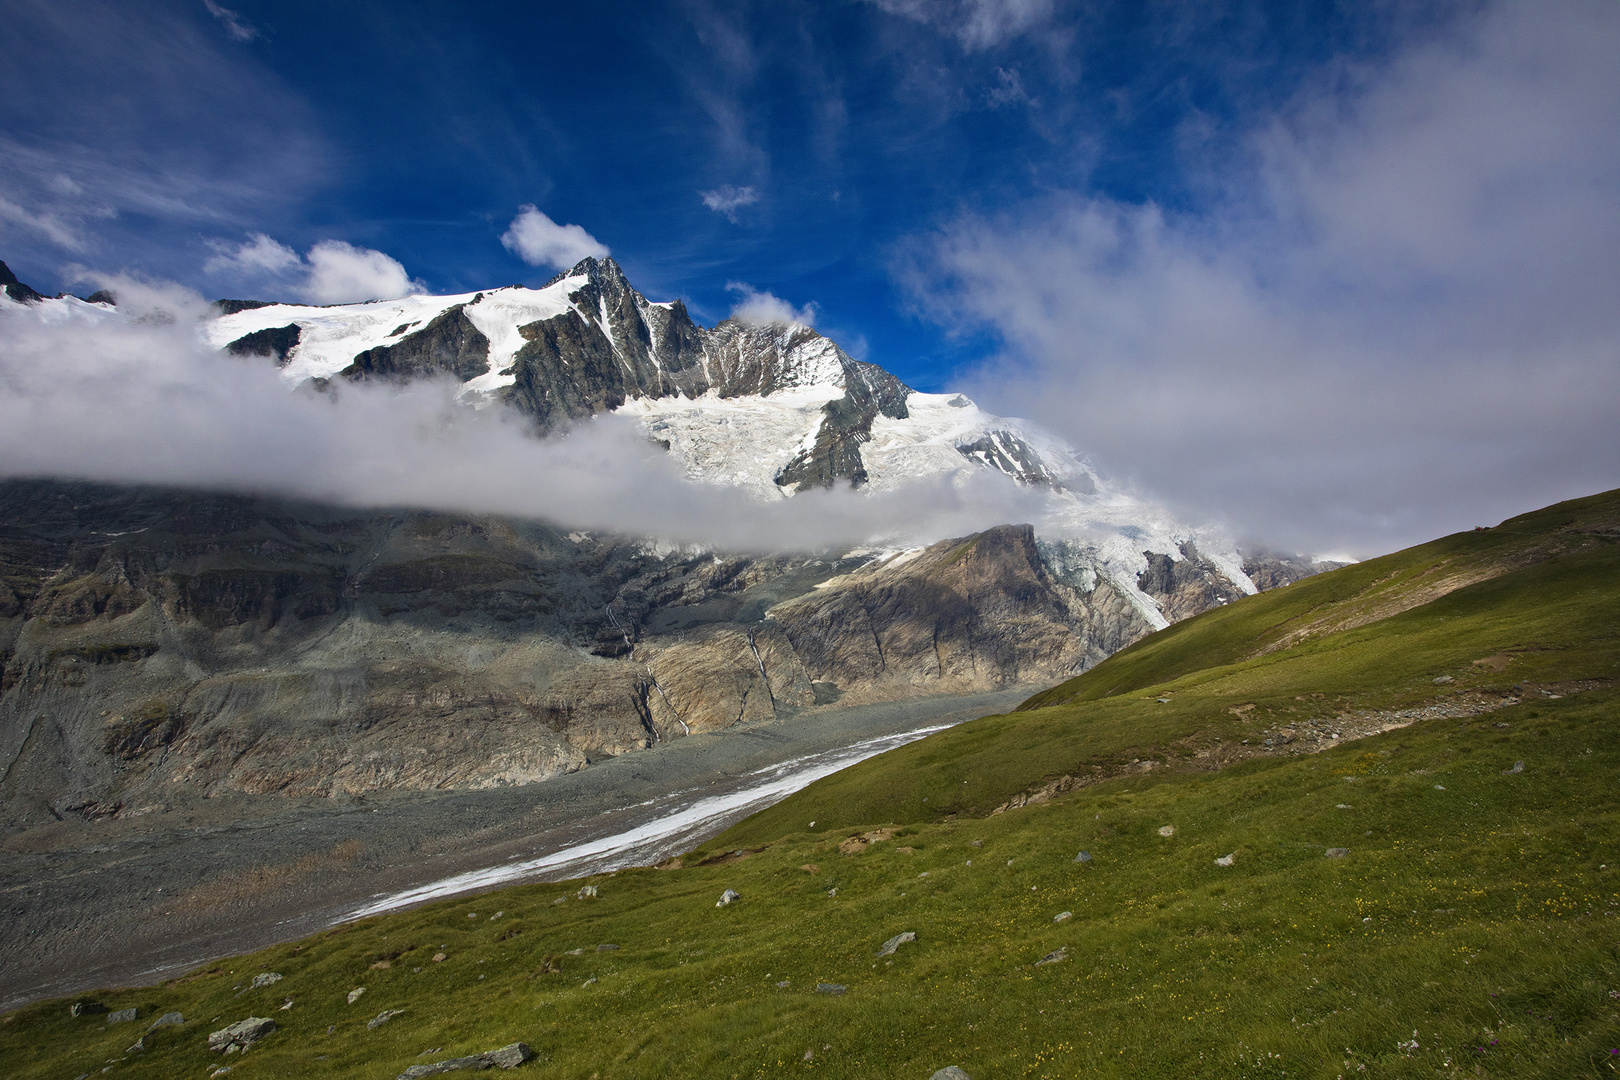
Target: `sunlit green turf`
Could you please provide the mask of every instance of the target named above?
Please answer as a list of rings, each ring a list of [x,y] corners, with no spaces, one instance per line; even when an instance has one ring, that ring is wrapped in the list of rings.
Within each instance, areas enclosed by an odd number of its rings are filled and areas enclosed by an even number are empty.
[[[926,1077],[952,1063],[979,1080],[1007,1077],[1613,1077],[1620,1067],[1620,692],[1609,685],[1620,659],[1620,546],[1589,527],[1585,541],[1396,616],[1264,654],[1254,648],[1284,622],[1364,593],[1400,568],[1349,567],[1360,583],[1307,582],[1199,617],[1167,633],[1206,643],[1212,662],[1201,667],[1152,638],[1044,699],[1058,704],[973,723],[831,777],[707,845],[680,870],[636,870],[593,879],[598,898],[576,899],[580,883],[524,887],[437,904],[216,965],[218,970],[162,987],[95,995],[110,1007],[139,1006],[141,1020],[107,1029],[99,1017],[70,1018],[65,1000],[33,1006],[0,1021],[0,1074],[71,1079],[82,1074],[203,1077],[223,1063],[238,1077],[393,1077],[409,1065],[525,1040],[539,1055],[519,1074],[540,1077]],[[983,816],[1012,793],[1076,767],[1161,754],[1287,718],[1408,705],[1444,694],[1578,680],[1596,687],[1463,719],[1434,719],[1308,756],[1253,760],[1211,774],[1168,768],[1101,781],[1044,804]],[[281,1028],[242,1057],[209,1054],[206,1033],[249,1015],[274,1016]],[[851,833],[884,825],[896,835],[847,856],[837,846]],[[153,1017],[182,1010],[188,1023],[149,1034],[144,1051],[125,1052]],[[1566,533],[1548,519],[1521,532],[1513,552]],[[908,929],[918,937],[887,961],[874,956],[883,940]],[[702,854],[757,847],[743,860],[692,866]],[[239,990],[266,969],[286,978],[263,990]],[[1614,510],[1612,499],[1581,511],[1588,525]],[[374,1031],[365,1022],[387,1008],[405,1012]],[[814,992],[818,981],[846,985],[842,996]],[[1511,655],[1499,672],[1472,660]],[[1488,533],[1437,543],[1494,543]],[[715,907],[727,887],[743,899]]]

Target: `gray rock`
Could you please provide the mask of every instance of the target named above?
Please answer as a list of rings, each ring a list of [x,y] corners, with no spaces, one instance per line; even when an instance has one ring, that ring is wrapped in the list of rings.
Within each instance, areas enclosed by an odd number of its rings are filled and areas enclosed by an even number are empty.
[[[348,1004],[352,1004],[360,998],[366,991],[366,987],[360,986],[349,991],[346,998]]]
[[[1067,959],[1067,947],[1061,947],[1047,954],[1037,961],[1034,966],[1041,966],[1061,962]]]
[[[1523,760],[1519,760],[1509,769],[1503,770],[1504,774],[1508,775],[1523,773],[1525,764]]]
[[[367,1024],[368,1029],[373,1030],[385,1024],[395,1017],[402,1014],[405,1010],[385,1010],[369,1021]]]
[[[1081,850],[1077,855],[1073,861],[1077,863],[1088,863],[1093,860],[1090,851]]]
[[[973,1080],[964,1070],[954,1065],[951,1065],[937,1071],[931,1076],[929,1080]]]
[[[181,1012],[170,1012],[164,1014],[151,1024],[148,1030],[149,1032],[161,1027],[180,1025],[184,1024],[184,1018]]]
[[[847,986],[842,984],[818,982],[815,988],[815,992],[824,994],[839,995],[843,994],[847,992]]]
[[[730,889],[726,889],[716,904],[717,907],[726,906],[736,901],[741,899],[740,894],[735,891]]]
[[[73,1004],[70,1008],[70,1015],[74,1017],[102,1014],[108,1012],[108,1008],[103,1003],[94,1001],[81,1001]]]
[[[210,1050],[216,1052],[232,1052],[236,1050],[245,1050],[255,1042],[278,1029],[275,1021],[269,1018],[249,1017],[208,1035],[208,1045]]]
[[[1235,861],[1235,852],[1216,858],[1214,861],[1215,865],[1222,867],[1231,867]]]
[[[272,357],[278,366],[287,364],[291,352],[299,343],[301,336],[301,328],[296,322],[281,327],[267,328],[249,333],[232,341],[225,346],[225,351],[238,356],[261,356]]]
[[[1073,913],[1069,911],[1062,911],[1053,918],[1053,923],[1060,923],[1073,917]]]
[[[580,888],[576,894],[576,899],[596,898],[598,895],[598,887],[594,885],[588,885]]]
[[[1325,853],[1326,857],[1333,858],[1345,858],[1349,853],[1349,849],[1340,847],[1328,848]]]
[[[1446,675],[1433,678],[1433,683],[1437,685],[1442,685],[1451,683],[1455,680],[1452,676]]]
[[[254,976],[251,982],[251,988],[260,988],[271,985],[279,981],[283,978],[282,974],[274,972],[265,972]]]
[[[138,1011],[136,1008],[126,1008],[109,1013],[106,1020],[108,1024],[128,1022],[137,1019]]]
[[[434,1063],[411,1066],[399,1075],[397,1080],[413,1080],[454,1071],[471,1070],[484,1070],[495,1067],[511,1069],[520,1066],[534,1056],[527,1044],[519,1042],[480,1054],[446,1060]]]
[[[621,948],[618,944],[608,943],[604,943],[596,946],[596,952],[604,952],[617,951]]]
[[[915,932],[907,931],[893,937],[884,942],[876,954],[880,958],[894,954],[901,945],[916,941]]]

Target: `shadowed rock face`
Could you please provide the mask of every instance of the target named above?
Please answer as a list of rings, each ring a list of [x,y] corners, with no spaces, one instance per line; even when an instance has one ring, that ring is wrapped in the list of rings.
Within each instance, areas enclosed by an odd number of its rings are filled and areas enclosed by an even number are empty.
[[[349,379],[382,378],[394,381],[404,381],[448,373],[461,381],[466,381],[489,371],[489,340],[465,315],[464,305],[456,305],[433,319],[422,329],[407,335],[393,345],[379,346],[358,354],[353,363],[338,374]]]
[[[1262,549],[1243,553],[1243,569],[1259,590],[1264,591],[1288,585],[1313,575],[1335,569],[1349,564],[1325,560],[1317,561],[1301,555],[1279,553]]]
[[[1161,553],[1144,552],[1149,566],[1138,577],[1138,586],[1158,603],[1166,618],[1175,621],[1242,597],[1244,593],[1225,577],[1215,565],[1199,553],[1191,541],[1180,544],[1181,561]]]
[[[0,288],[11,300],[22,303],[28,303],[46,299],[43,295],[18,280],[15,275],[4,262],[0,260]]]
[[[69,816],[129,816],[225,793],[336,798],[373,791],[485,787],[536,782],[631,749],[757,720],[789,717],[822,701],[853,705],[931,692],[990,689],[1073,674],[1147,631],[1138,613],[1105,583],[1083,590],[1049,573],[1028,526],[1007,526],[895,560],[666,554],[624,537],[570,535],[540,523],[416,512],[359,511],[275,500],[57,482],[0,482],[0,822],[22,824]]]
[[[226,344],[226,351],[239,356],[271,356],[278,365],[284,365],[293,348],[298,344],[301,336],[301,329],[295,322],[285,326],[265,329],[249,333]]]

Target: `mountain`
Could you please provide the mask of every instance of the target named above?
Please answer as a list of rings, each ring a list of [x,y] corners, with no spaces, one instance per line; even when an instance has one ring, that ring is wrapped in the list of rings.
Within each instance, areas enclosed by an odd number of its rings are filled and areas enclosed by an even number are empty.
[[[823,779],[677,859],[650,867],[452,897],[214,962],[157,986],[111,990],[29,1005],[0,1023],[0,1056],[18,1078],[75,1076],[107,1065],[137,1076],[201,1075],[226,1059],[208,1035],[251,1016],[274,1018],[244,1066],[270,1074],[421,1075],[443,1062],[523,1042],[535,1076],[669,1077],[817,1072],[834,1077],[931,1077],[952,1066],[969,1076],[1605,1076],[1616,1054],[1616,844],[1620,842],[1620,619],[1620,492],[1608,492],[1438,540],[1214,609],[1151,636],[1009,713],[967,722]],[[136,1009],[138,1023],[113,1023],[97,1009]]]
[[[827,707],[1013,687],[1069,677],[1169,622],[1256,592],[1241,555],[1216,531],[1194,529],[1112,485],[1076,452],[1023,423],[989,414],[961,395],[919,393],[801,324],[698,326],[680,302],[652,303],[633,289],[613,260],[586,260],[545,286],[323,307],[222,300],[198,332],[225,353],[278,365],[286,382],[455,379],[469,407],[512,407],[530,417],[539,436],[607,411],[631,416],[699,482],[740,486],[761,499],[788,499],[811,487],[851,484],[874,494],[917,479],[959,479],[989,471],[1042,496],[1040,520],[937,541],[789,555],[678,549],[657,539],[589,533],[543,523],[393,509],[358,511],[276,499],[42,480],[0,481],[0,811],[9,822],[146,813],[224,795],[305,797],[530,783],[674,738]],[[44,297],[13,280],[9,316],[115,317],[116,297]],[[1247,568],[1278,584],[1315,568],[1267,556]]]

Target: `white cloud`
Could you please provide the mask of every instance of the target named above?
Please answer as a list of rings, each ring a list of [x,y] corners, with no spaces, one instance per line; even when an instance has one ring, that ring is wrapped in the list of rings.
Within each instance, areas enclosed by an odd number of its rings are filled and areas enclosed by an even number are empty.
[[[979,373],[977,394],[990,408],[1032,416],[1197,518],[1215,513],[1298,549],[1377,552],[1620,483],[1613,405],[1620,397],[1620,309],[1613,301],[1620,270],[1620,87],[1612,62],[1620,47],[1620,6],[1573,3],[1488,8],[1453,39],[1413,48],[1359,79],[1348,96],[1338,81],[1256,127],[1250,170],[1229,169],[1229,196],[1198,217],[1077,194],[1053,196],[1001,216],[965,215],[920,245],[902,272],[926,307],[947,324],[998,331],[1007,353]]]
[[[308,254],[309,273],[304,292],[309,299],[319,304],[336,304],[393,298],[423,291],[420,285],[412,281],[398,261],[380,251],[358,248],[342,241],[326,240],[315,245]]]
[[[796,310],[789,302],[767,292],[757,291],[747,284],[734,281],[727,283],[726,289],[739,295],[738,303],[732,308],[731,317],[749,325],[773,325],[797,323],[807,326],[814,326],[817,307],[813,301]]]
[[[203,4],[209,13],[221,22],[232,39],[241,42],[249,41],[258,36],[258,31],[237,12],[231,9],[224,7],[213,0],[203,0]]]
[[[709,191],[699,192],[701,200],[707,208],[721,214],[734,224],[738,223],[739,217],[737,212],[740,208],[758,203],[761,195],[752,186],[736,187],[728,184]]]
[[[1053,13],[1053,0],[870,0],[884,11],[938,27],[941,31],[957,38],[966,51],[975,51],[992,47],[1028,32],[1049,21]]]
[[[37,231],[59,247],[76,252],[84,250],[85,243],[82,237],[56,215],[49,212],[32,212],[0,195],[0,220]]]
[[[559,270],[567,270],[586,258],[606,258],[610,250],[577,224],[559,225],[533,205],[524,205],[501,238],[503,245],[531,265],[548,265]]]
[[[399,262],[383,252],[356,247],[340,240],[324,240],[313,246],[305,257],[263,233],[256,233],[238,246],[214,241],[215,255],[204,264],[205,272],[232,277],[251,288],[274,284],[289,288],[301,298],[317,304],[339,304],[394,298],[423,291],[421,283],[413,281]]]
[[[1041,496],[983,469],[960,487],[947,478],[894,492],[814,491],[766,504],[732,488],[691,482],[673,457],[656,449],[635,421],[602,416],[559,438],[535,439],[527,418],[504,408],[474,410],[456,402],[453,384],[344,384],[328,394],[289,391],[272,364],[220,354],[203,343],[197,329],[210,310],[202,297],[176,286],[121,277],[95,277],[120,298],[117,310],[81,308],[67,317],[26,305],[0,306],[0,476],[52,476],[278,494],[356,506],[407,506],[541,518],[570,527],[610,530],[741,550],[814,549],[887,537],[915,543],[962,535],[999,522],[1031,520]]]
[[[276,275],[300,266],[302,261],[299,255],[291,248],[262,233],[255,233],[245,242],[234,247],[221,241],[211,243],[217,253],[204,264],[204,270],[209,273],[269,274]]]

